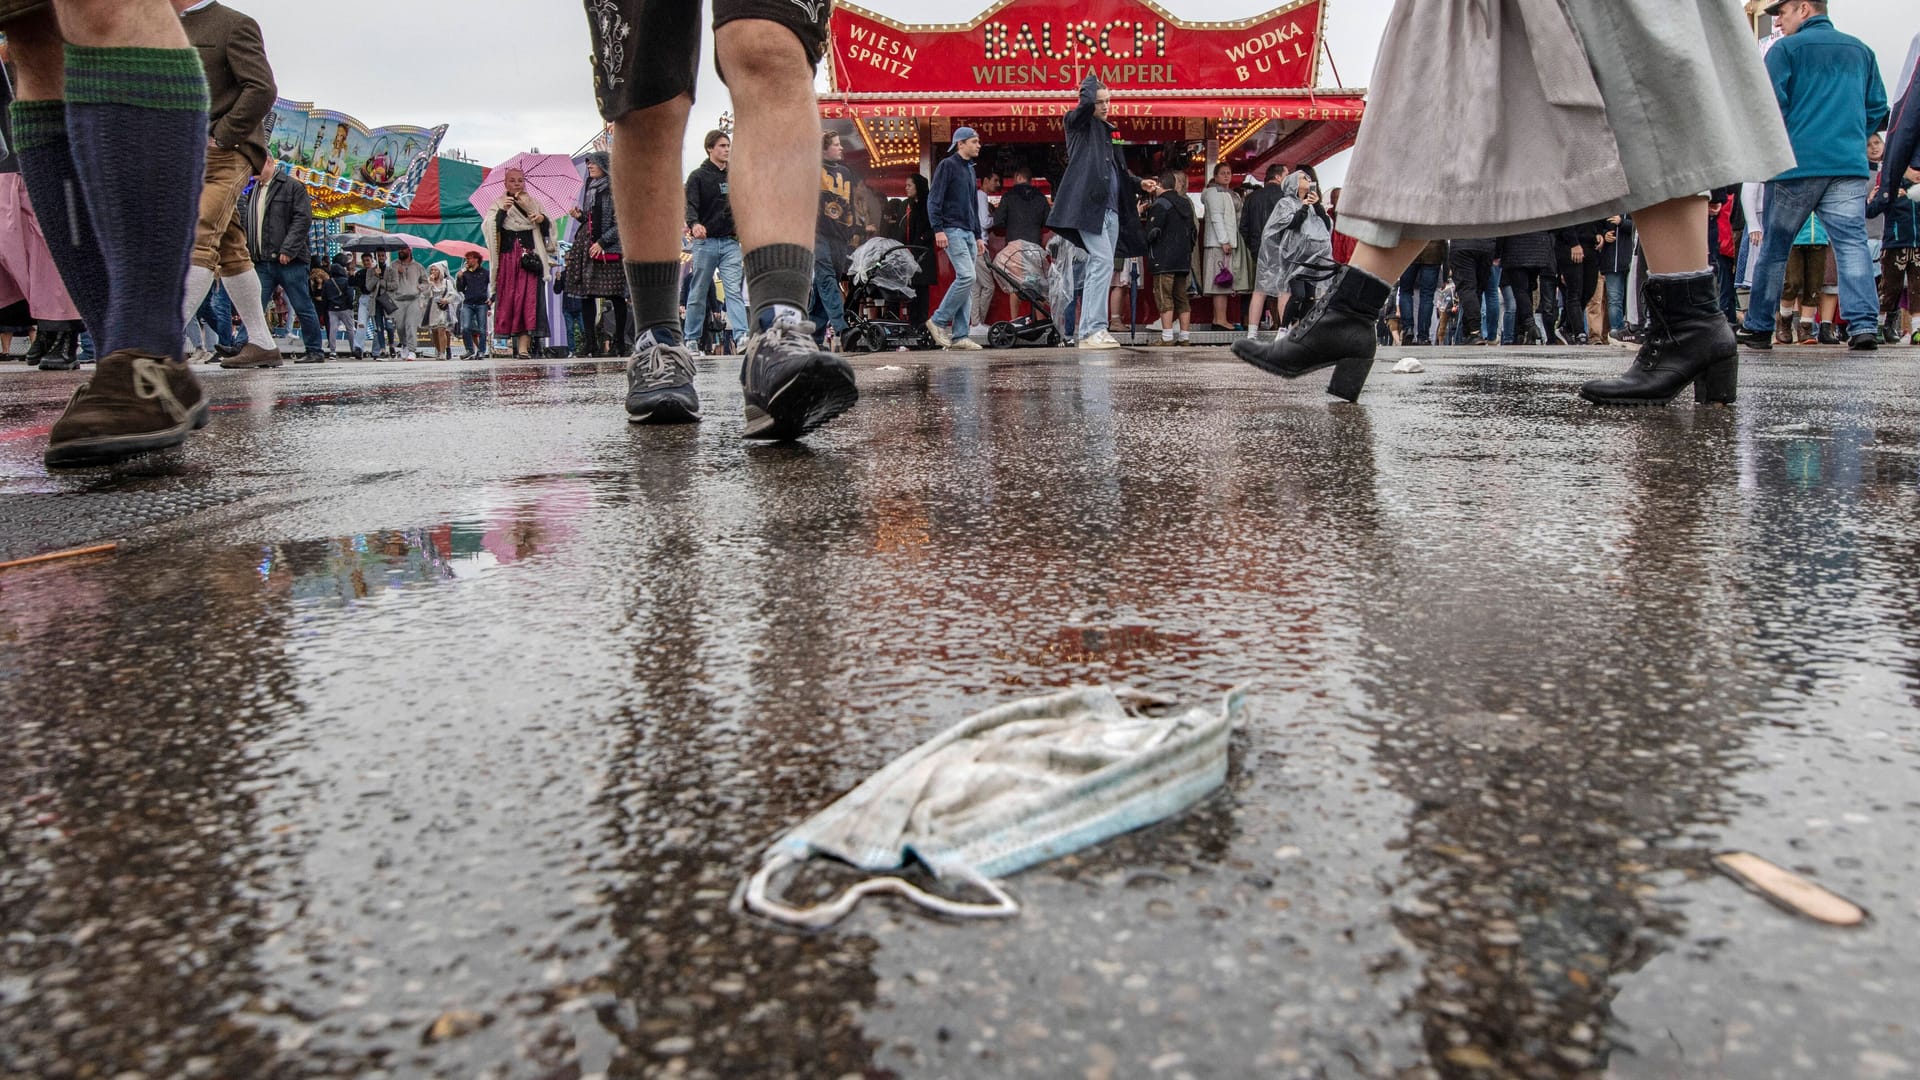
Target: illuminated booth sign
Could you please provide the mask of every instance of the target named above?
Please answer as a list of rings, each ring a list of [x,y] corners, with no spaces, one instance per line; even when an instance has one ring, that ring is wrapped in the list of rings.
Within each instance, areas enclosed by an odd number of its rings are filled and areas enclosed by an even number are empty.
[[[834,90],[843,94],[870,94],[926,91],[1075,90],[1089,73],[1117,91],[1305,88],[1314,85],[1325,10],[1323,0],[1301,0],[1246,21],[1183,21],[1145,0],[1006,0],[967,24],[908,26],[845,3],[835,5],[832,25]]]
[[[1003,0],[965,23],[908,25],[845,2],[835,3],[830,27],[831,89],[819,98],[822,119],[853,122],[879,165],[912,164],[960,125],[973,126],[989,142],[1046,142],[1060,139],[1060,118],[1077,104],[1079,85],[1092,74],[1113,90],[1112,120],[1123,139],[1139,142],[1216,139],[1222,156],[1264,132],[1261,154],[1292,152],[1293,160],[1316,161],[1351,144],[1365,109],[1364,91],[1318,84],[1328,0],[1295,0],[1249,19],[1196,22],[1177,18],[1150,0]]]

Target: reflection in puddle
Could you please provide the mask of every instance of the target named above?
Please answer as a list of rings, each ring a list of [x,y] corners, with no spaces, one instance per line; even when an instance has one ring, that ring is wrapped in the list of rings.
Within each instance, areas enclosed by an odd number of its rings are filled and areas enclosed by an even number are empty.
[[[438,524],[407,529],[381,530],[322,540],[294,541],[270,547],[258,567],[261,577],[301,601],[337,600],[348,604],[369,599],[380,593],[470,578],[553,551],[574,536],[573,520],[592,502],[582,484],[553,484],[538,497],[496,510],[455,518]]]

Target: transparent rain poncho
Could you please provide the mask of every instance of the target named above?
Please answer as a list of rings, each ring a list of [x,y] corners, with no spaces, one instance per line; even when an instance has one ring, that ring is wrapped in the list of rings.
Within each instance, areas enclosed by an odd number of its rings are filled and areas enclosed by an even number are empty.
[[[1281,182],[1285,194],[1275,206],[1264,226],[1255,284],[1257,290],[1270,296],[1284,296],[1293,278],[1305,277],[1311,280],[1325,280],[1336,268],[1332,255],[1332,231],[1328,220],[1319,213],[1309,211],[1298,229],[1290,227],[1292,220],[1306,204],[1298,195],[1298,184],[1305,174],[1297,171],[1287,175]]]
[[[1079,688],[1002,705],[971,716],[896,760],[772,845],[741,897],[747,910],[789,924],[818,928],[840,920],[866,895],[892,892],[937,913],[959,917],[1002,917],[1018,914],[1018,904],[993,880],[1180,813],[1224,784],[1229,736],[1244,708],[1244,692],[1231,691],[1217,713],[1198,707],[1170,711],[1166,699],[1120,688]],[[777,875],[816,856],[827,856],[873,874],[826,903],[802,908],[786,905],[770,887]],[[968,903],[935,896],[894,875],[916,861],[937,877],[973,885],[991,897],[990,903]]]
[[[1037,297],[1044,301],[1047,297],[1048,260],[1046,251],[1039,245],[1030,241],[1019,240],[1008,243],[994,258],[994,265],[1007,275],[1007,279],[998,282],[1003,290],[1027,298]],[[1008,280],[1013,284],[1009,289]]]
[[[1080,281],[1087,259],[1085,251],[1057,234],[1048,242],[1049,267],[1047,274],[1046,295],[1056,328],[1063,340],[1073,340],[1077,329],[1071,316],[1075,299],[1080,294]]]
[[[913,281],[919,270],[919,264],[911,251],[899,241],[885,238],[874,238],[864,243],[852,253],[848,271],[853,281],[860,284],[868,284],[890,292],[911,295],[914,291]]]

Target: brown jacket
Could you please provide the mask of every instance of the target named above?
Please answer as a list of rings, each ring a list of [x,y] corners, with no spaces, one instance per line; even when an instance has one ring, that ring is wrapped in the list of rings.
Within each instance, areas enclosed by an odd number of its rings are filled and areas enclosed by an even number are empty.
[[[276,101],[277,85],[265,52],[262,34],[255,20],[216,1],[205,8],[181,15],[182,26],[201,58],[207,78],[210,97],[210,135],[217,146],[238,151],[250,161],[256,171],[264,165],[267,155],[265,122]]]

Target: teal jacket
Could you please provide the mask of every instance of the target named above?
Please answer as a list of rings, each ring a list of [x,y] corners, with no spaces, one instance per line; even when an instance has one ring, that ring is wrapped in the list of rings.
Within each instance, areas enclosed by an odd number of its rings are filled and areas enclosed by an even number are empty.
[[[1865,155],[1867,135],[1884,128],[1889,117],[1889,102],[1874,53],[1863,41],[1838,31],[1825,15],[1808,19],[1797,32],[1777,42],[1767,54],[1766,63],[1796,156],[1797,165],[1773,179],[1782,180],[1809,177],[1870,177]]]

